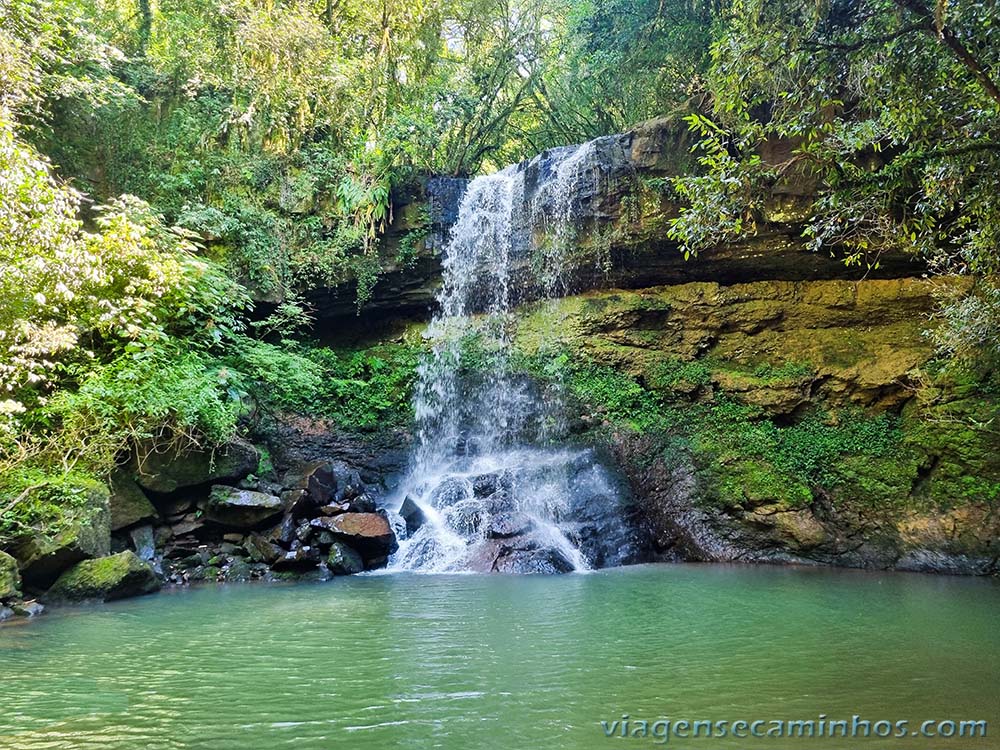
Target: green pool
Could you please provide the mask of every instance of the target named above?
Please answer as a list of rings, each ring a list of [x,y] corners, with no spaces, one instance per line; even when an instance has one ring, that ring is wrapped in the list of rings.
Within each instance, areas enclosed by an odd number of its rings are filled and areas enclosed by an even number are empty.
[[[204,587],[91,608],[50,612],[34,623],[0,627],[0,748],[146,749],[511,748],[677,748],[796,748],[932,750],[1000,748],[1000,583],[991,580],[769,567],[662,565],[553,577],[400,574],[358,577],[314,585]],[[904,738],[707,737],[704,723],[695,738],[620,735],[627,714],[629,735],[645,721],[740,721],[849,720],[908,722]],[[928,738],[908,734],[924,721],[987,720],[987,737]]]

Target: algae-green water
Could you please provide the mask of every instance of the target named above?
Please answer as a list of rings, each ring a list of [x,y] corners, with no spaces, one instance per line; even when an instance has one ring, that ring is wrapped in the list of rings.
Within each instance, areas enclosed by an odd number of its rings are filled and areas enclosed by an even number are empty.
[[[338,748],[508,748],[522,750],[553,748],[806,748],[930,750],[1000,748],[1000,585],[993,580],[770,567],[661,565],[555,577],[398,574],[354,577],[321,584],[207,586],[89,608],[52,611],[33,623],[0,627],[0,748],[205,749]],[[628,715],[630,734],[642,720],[764,721],[838,719],[898,722],[986,720],[987,737],[752,738],[620,736],[622,716]]]

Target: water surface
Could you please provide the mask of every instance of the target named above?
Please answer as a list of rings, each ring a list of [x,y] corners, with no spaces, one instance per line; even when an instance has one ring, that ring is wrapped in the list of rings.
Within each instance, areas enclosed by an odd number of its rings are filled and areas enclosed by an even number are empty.
[[[346,578],[325,584],[285,586],[237,585],[183,590],[92,608],[51,612],[32,624],[0,627],[0,748],[205,748],[241,750],[280,748],[652,748],[654,739],[607,738],[599,722],[622,718],[718,720],[849,718],[856,713],[869,720],[984,719],[991,723],[987,739],[937,740],[669,739],[668,748],[890,748],[922,750],[1000,748],[1000,586],[995,581],[912,575],[765,567],[676,565],[627,568],[558,577],[400,574]]]

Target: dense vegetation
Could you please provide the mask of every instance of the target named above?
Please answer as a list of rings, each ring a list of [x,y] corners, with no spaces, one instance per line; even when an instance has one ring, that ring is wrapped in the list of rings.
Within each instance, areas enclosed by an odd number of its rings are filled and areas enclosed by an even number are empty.
[[[689,205],[670,230],[688,254],[754,230],[762,218],[762,195],[791,172],[808,174],[817,196],[803,211],[803,230],[817,251],[846,251],[846,261],[875,264],[881,250],[901,247],[925,257],[934,271],[969,273],[979,280],[973,295],[942,307],[941,349],[959,358],[995,350],[1000,321],[996,242],[1000,236],[1000,37],[994,4],[972,0],[867,0],[775,3],[753,0],[291,0],[283,2],[180,0],[0,0],[0,497],[0,532],[34,522],[73,493],[43,492],[44,508],[25,508],[25,491],[70,475],[101,476],[131,450],[178,442],[221,443],[260,412],[288,409],[329,416],[352,428],[404,422],[417,344],[404,343],[368,353],[334,352],[300,341],[311,319],[299,295],[310,287],[356,278],[363,296],[385,262],[379,243],[392,219],[395,199],[413,192],[427,174],[467,175],[488,171],[546,148],[621,130],[652,116],[686,117],[700,136],[701,172],[668,185]],[[794,145],[788,160],[777,165],[760,157],[762,146],[776,137]],[[632,392],[613,385],[615,400]]]

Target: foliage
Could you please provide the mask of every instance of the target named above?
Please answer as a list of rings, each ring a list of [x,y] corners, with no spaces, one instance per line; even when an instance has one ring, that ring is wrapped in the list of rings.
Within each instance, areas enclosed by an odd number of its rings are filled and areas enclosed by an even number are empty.
[[[86,460],[107,468],[129,439],[197,432],[219,440],[234,427],[223,407],[203,402],[204,353],[236,334],[247,297],[213,265],[195,257],[187,240],[163,226],[147,205],[129,195],[93,209],[95,232],[86,231],[79,216],[81,195],[52,179],[49,165],[17,138],[10,121],[0,117],[0,166],[5,176],[0,182],[0,320],[0,382],[5,398],[0,409],[0,437],[5,454],[20,462],[37,450],[52,451],[59,465],[71,466],[86,452]],[[183,354],[174,342],[184,339]]]
[[[303,354],[323,369],[323,383],[309,406],[309,410],[329,417],[347,429],[362,430],[406,425],[412,419],[412,393],[420,350],[418,346],[405,342],[380,345],[371,349],[339,350],[316,348],[302,350]]]
[[[1000,133],[996,130],[1000,105],[1000,33],[993,4],[975,1],[870,0],[848,3],[773,3],[762,0],[732,0],[719,10],[707,82],[711,103],[689,119],[700,136],[702,175],[678,177],[677,188],[690,205],[673,224],[673,234],[690,254],[721,241],[750,234],[767,216],[767,199],[774,186],[799,182],[815,195],[803,212],[803,234],[814,249],[840,254],[847,263],[877,269],[881,255],[894,250],[921,255],[938,272],[985,275],[998,272],[997,234],[1000,223]],[[962,331],[993,331],[991,346],[998,338],[987,294],[964,303],[945,317]]]
[[[93,509],[94,496],[107,491],[89,475],[73,471],[59,474],[51,475],[37,468],[24,468],[5,474],[0,481],[0,498],[15,498],[17,502],[6,502],[0,506],[0,546],[24,536],[42,533],[48,536],[54,536],[69,528],[73,523],[86,521],[88,515]]]
[[[670,359],[653,366],[648,388],[617,370],[566,355],[553,359],[546,355],[523,362],[523,367],[536,376],[561,379],[586,412],[590,410],[614,427],[625,427],[657,438],[674,452],[680,450],[691,454],[704,472],[716,475],[720,502],[739,503],[747,492],[751,498],[794,505],[811,502],[815,493],[835,491],[859,480],[856,459],[864,458],[871,466],[886,469],[879,461],[901,461],[900,473],[914,473],[915,466],[903,442],[904,435],[895,420],[886,414],[868,415],[854,408],[827,414],[814,410],[790,424],[778,424],[759,407],[743,403],[721,391],[711,401],[693,401],[673,390],[681,383],[708,385],[713,367],[706,361],[684,362]],[[793,364],[779,367],[761,366],[756,371],[763,380],[804,372],[805,365]],[[900,499],[878,494],[878,502]]]

